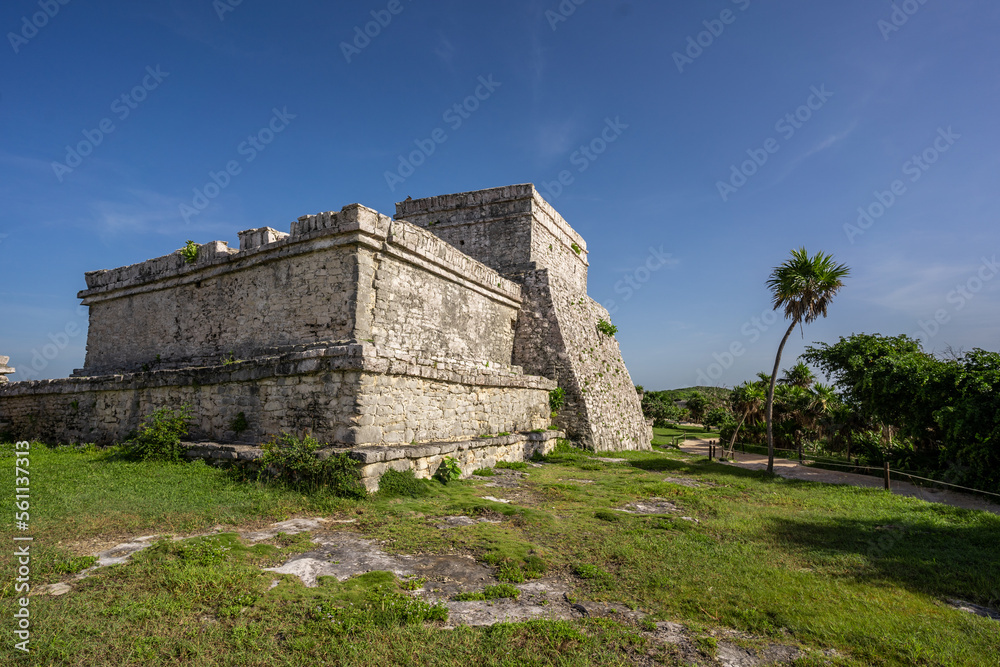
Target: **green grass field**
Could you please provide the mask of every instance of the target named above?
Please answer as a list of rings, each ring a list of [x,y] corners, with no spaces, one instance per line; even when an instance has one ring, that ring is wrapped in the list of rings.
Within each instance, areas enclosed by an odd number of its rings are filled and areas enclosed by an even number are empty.
[[[503,506],[480,498],[490,477],[426,485],[427,495],[349,501],[234,481],[226,472],[201,464],[131,463],[97,452],[33,447],[31,485],[34,584],[67,580],[95,545],[153,533],[191,533],[216,525],[257,526],[298,515],[357,519],[349,528],[385,542],[384,549],[398,553],[468,553],[483,562],[523,566],[540,558],[549,573],[571,579],[579,599],[619,601],[701,632],[716,628],[733,628],[807,650],[799,664],[870,665],[1000,665],[1000,623],[951,609],[943,600],[956,598],[995,608],[1000,602],[1000,516],[927,503],[874,490],[786,480],[686,456],[675,450],[615,453],[626,463],[605,463],[577,450],[561,448],[540,468],[529,467],[517,503]],[[259,571],[309,547],[307,534],[247,547],[232,535],[162,545],[137,554],[130,563],[100,570],[62,597],[32,597],[33,653],[25,657],[12,650],[13,560],[9,546],[0,558],[0,637],[8,665],[375,665],[398,664],[473,665],[632,665],[651,648],[641,629],[600,619],[498,625],[488,628],[441,629],[440,610],[412,607],[400,616],[398,605],[412,605],[393,575],[375,572],[340,583],[326,578],[317,589],[296,585],[267,590],[273,575]],[[669,515],[637,516],[610,512],[629,502],[656,496],[670,499],[698,524]],[[501,512],[502,521],[439,531],[434,516]],[[13,456],[8,444],[0,454],[2,494],[8,507],[13,501]],[[352,614],[332,624],[324,612],[354,603]],[[663,481],[667,476],[701,483],[694,489]],[[669,652],[655,655],[662,664],[676,664]],[[12,524],[3,525],[4,540],[11,545]],[[833,648],[842,657],[822,658],[820,651]]]
[[[678,425],[667,428],[654,428],[654,436],[652,444],[656,446],[670,446],[681,442],[685,439],[694,439],[698,438],[718,440],[719,436],[718,430],[709,430],[701,426],[695,425]]]

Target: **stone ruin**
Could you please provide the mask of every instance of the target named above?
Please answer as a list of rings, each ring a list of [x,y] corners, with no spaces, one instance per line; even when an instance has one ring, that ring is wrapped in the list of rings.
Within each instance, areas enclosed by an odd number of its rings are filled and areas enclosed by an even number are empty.
[[[15,373],[17,369],[7,366],[10,358],[7,356],[0,356],[0,386],[9,382],[7,375]]]
[[[358,204],[297,219],[286,233],[267,227],[239,232],[239,250],[219,240],[200,245],[192,262],[179,251],[127,267],[86,273],[86,289],[78,294],[90,312],[85,366],[66,379],[8,383],[0,387],[0,432],[19,439],[106,443],[123,440],[157,407],[192,407],[192,439],[225,443],[258,443],[278,433],[310,433],[318,440],[359,452],[361,463],[423,472],[446,452],[458,452],[464,469],[482,462],[481,449],[488,448],[486,459],[519,460],[551,445],[561,432],[578,445],[596,451],[649,448],[652,435],[616,340],[597,327],[609,313],[587,295],[588,253],[585,240],[529,184],[399,202],[393,219]],[[551,419],[548,394],[559,386],[565,393],[565,406]]]

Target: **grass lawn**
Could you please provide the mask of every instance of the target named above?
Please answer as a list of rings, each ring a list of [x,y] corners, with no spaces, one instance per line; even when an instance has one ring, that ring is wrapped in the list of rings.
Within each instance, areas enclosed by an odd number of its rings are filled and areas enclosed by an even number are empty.
[[[954,598],[996,608],[1000,601],[1000,517],[859,488],[785,480],[668,451],[615,453],[626,463],[604,463],[582,452],[561,448],[541,467],[532,467],[510,506],[484,500],[488,475],[458,482],[420,484],[423,495],[350,501],[233,481],[226,472],[201,464],[129,463],[100,452],[33,446],[31,468],[32,584],[64,580],[90,562],[78,558],[129,536],[196,532],[218,524],[256,526],[298,515],[357,519],[348,528],[384,542],[384,550],[400,553],[467,553],[486,563],[524,573],[539,568],[571,580],[580,599],[622,602],[701,632],[728,627],[807,650],[800,664],[869,665],[1000,665],[1000,623],[952,609],[943,600]],[[640,628],[604,620],[548,621],[443,630],[440,610],[408,597],[393,574],[373,572],[341,583],[327,577],[317,589],[293,585],[268,590],[274,574],[259,571],[309,548],[308,536],[282,537],[250,548],[231,535],[160,544],[136,555],[131,562],[99,570],[65,595],[32,597],[32,654],[14,652],[12,526],[8,516],[0,565],[0,636],[7,665],[376,665],[401,664],[480,665],[626,665],[648,657],[649,641]],[[672,515],[642,516],[612,512],[627,503],[652,497],[668,498],[698,523]],[[484,513],[503,514],[502,522],[438,530],[435,516]],[[13,503],[13,447],[2,446],[0,491],[8,508]],[[665,482],[668,476],[701,484],[695,488]],[[840,657],[824,658],[817,652],[833,648]],[[656,656],[664,664],[675,664],[669,652]]]
[[[684,436],[684,439],[693,439],[697,438],[712,439],[719,440],[719,430],[710,430],[698,425],[677,425],[667,428],[653,428],[654,436],[652,444],[662,446],[672,445],[676,442],[680,442],[679,436]]]

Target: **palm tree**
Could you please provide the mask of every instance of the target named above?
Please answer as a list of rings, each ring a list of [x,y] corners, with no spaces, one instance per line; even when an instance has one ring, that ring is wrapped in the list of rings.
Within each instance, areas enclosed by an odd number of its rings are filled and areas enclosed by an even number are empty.
[[[766,397],[765,391],[761,383],[747,381],[733,389],[730,400],[733,410],[741,415],[741,419],[735,428],[729,445],[727,458],[732,457],[739,430],[747,419],[759,420]]]
[[[798,362],[795,366],[786,370],[782,377],[778,382],[785,385],[800,387],[804,389],[809,389],[815,381],[815,376],[810,368],[804,362]]]
[[[774,311],[783,307],[785,318],[792,320],[779,345],[768,389],[765,416],[767,425],[768,463],[767,471],[773,474],[773,460],[774,444],[772,423],[775,381],[778,373],[782,351],[794,327],[804,323],[810,323],[821,316],[825,317],[830,302],[843,285],[842,279],[848,275],[850,270],[846,265],[834,263],[832,256],[820,252],[811,258],[804,247],[791,252],[791,258],[773,270],[767,284],[772,294]]]
[[[838,403],[839,399],[833,386],[816,382],[812,388],[813,400],[813,404],[811,408],[814,425],[816,426],[819,437],[821,438],[831,425],[834,411]]]

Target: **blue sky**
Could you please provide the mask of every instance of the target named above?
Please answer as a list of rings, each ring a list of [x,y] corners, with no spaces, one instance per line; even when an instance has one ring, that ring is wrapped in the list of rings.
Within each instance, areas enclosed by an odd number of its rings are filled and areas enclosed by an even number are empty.
[[[189,240],[236,242],[238,230],[268,225],[285,231],[296,217],[359,202],[391,215],[398,200],[532,181],[589,243],[589,294],[610,309],[633,381],[651,388],[737,383],[770,366],[784,326],[771,317],[765,279],[795,246],[830,253],[853,269],[829,316],[792,336],[784,359],[791,364],[805,345],[859,332],[923,334],[929,349],[997,347],[1000,187],[1000,76],[1000,5],[984,0],[771,1],[647,2],[572,0],[301,2],[178,0],[125,2],[10,0],[0,8],[0,275],[0,352],[21,370],[11,380],[65,376],[84,362],[86,314],[75,297],[85,271],[120,266],[169,253]],[[412,172],[399,161],[423,145]]]

